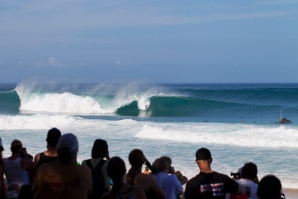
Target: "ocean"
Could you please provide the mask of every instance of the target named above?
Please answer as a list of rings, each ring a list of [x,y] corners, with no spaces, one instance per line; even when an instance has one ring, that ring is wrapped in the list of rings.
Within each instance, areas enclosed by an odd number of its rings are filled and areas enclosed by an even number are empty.
[[[10,156],[10,143],[15,139],[19,139],[30,154],[34,155],[46,149],[46,135],[49,128],[56,127],[64,133],[72,132],[79,138],[79,146],[78,161],[90,158],[93,141],[98,138],[107,140],[109,146],[110,156],[119,156],[125,160],[127,168],[129,168],[128,157],[129,152],[135,148],[140,148],[151,162],[162,155],[166,155],[172,158],[175,169],[180,171],[189,178],[194,177],[199,171],[195,161],[195,153],[198,148],[205,147],[211,150],[213,158],[212,169],[229,175],[247,162],[254,162],[258,167],[258,178],[268,174],[273,174],[280,178],[284,188],[298,188],[298,84],[156,84],[145,82],[109,82],[98,84],[86,84],[80,83],[72,84],[52,82],[45,83],[30,81],[26,81],[16,84],[0,84],[0,134],[5,148],[4,157]],[[291,120],[293,124],[276,124],[281,114]]]

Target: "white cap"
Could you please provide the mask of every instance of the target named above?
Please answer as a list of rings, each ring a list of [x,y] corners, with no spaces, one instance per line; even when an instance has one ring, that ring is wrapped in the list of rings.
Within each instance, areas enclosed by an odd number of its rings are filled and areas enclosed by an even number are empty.
[[[76,136],[71,133],[67,133],[67,134],[62,135],[59,140],[57,146],[57,150],[61,149],[62,148],[67,148],[71,150],[72,151],[74,151],[78,149],[78,141]]]

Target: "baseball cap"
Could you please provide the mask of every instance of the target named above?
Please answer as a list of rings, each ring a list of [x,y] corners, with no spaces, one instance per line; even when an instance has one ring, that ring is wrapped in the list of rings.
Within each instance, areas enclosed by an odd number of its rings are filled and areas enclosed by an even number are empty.
[[[51,141],[54,142],[58,142],[59,138],[61,137],[61,133],[59,129],[55,128],[53,128],[48,131],[48,132],[46,141],[51,142]]]
[[[208,159],[212,158],[211,155],[210,151],[206,148],[201,148],[197,150],[196,155],[196,160],[208,160]]]
[[[71,133],[67,133],[67,134],[62,135],[59,140],[57,146],[57,150],[64,148],[66,148],[72,151],[74,151],[78,149],[78,141],[76,136]]]

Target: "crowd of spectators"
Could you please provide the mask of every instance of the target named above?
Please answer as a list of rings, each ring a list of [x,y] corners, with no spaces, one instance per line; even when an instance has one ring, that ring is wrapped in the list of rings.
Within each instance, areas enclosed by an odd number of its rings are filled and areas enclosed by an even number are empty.
[[[199,170],[198,175],[189,180],[179,171],[176,171],[172,165],[172,159],[167,156],[162,156],[158,158],[151,164],[140,149],[133,149],[128,156],[128,160],[131,166],[127,173],[125,162],[119,157],[114,157],[110,158],[109,153],[108,144],[105,140],[99,139],[95,139],[91,152],[91,158],[83,161],[81,165],[77,163],[77,155],[79,148],[77,137],[71,133],[63,134],[56,128],[52,128],[48,132],[46,140],[47,144],[47,151],[37,154],[34,158],[28,153],[19,140],[13,140],[11,144],[11,156],[3,159],[2,152],[4,149],[0,137],[0,199],[9,199],[24,198],[31,199],[35,198],[42,199],[97,199],[101,198],[106,199],[178,199],[182,198],[187,199],[276,199],[285,198],[283,194],[280,180],[275,175],[268,175],[259,180],[257,176],[257,165],[251,162],[247,163],[239,169],[237,178],[232,178],[224,174],[211,170],[212,158],[211,152],[205,148],[198,149],[195,154],[195,161]],[[145,171],[142,170],[145,164]]]

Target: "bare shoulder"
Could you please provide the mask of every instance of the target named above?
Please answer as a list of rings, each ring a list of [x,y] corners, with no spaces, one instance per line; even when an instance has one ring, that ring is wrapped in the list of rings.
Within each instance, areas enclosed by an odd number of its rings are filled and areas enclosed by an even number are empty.
[[[135,185],[133,188],[133,192],[136,194],[137,198],[141,199],[146,198],[144,190],[141,186]]]
[[[34,160],[39,160],[40,158],[40,153],[39,153],[35,155]]]
[[[143,174],[144,177],[147,181],[152,182],[156,182],[156,181],[152,175],[149,175]]]

